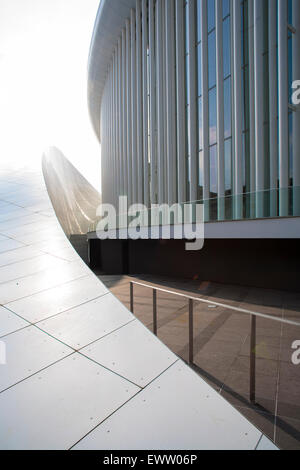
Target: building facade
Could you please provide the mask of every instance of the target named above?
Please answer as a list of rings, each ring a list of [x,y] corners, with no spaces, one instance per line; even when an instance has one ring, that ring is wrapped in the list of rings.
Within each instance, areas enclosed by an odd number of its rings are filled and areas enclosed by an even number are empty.
[[[136,203],[150,204],[194,201],[205,202],[205,221],[300,215],[299,191],[300,183],[300,108],[292,103],[293,82],[300,79],[300,1],[294,0],[125,0],[121,2],[101,0],[92,41],[89,64],[89,98],[91,117],[101,144],[103,201],[116,204],[119,195],[127,195],[129,204]]]

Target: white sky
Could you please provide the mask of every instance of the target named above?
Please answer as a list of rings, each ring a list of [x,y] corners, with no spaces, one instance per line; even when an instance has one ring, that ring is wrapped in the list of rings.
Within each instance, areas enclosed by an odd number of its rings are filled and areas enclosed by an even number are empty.
[[[100,0],[0,0],[0,166],[6,165],[9,161],[17,166],[40,165],[41,155],[46,148],[53,145],[59,148],[64,154],[84,175],[96,187],[100,190],[100,146],[93,132],[87,109],[87,59],[94,21]]]

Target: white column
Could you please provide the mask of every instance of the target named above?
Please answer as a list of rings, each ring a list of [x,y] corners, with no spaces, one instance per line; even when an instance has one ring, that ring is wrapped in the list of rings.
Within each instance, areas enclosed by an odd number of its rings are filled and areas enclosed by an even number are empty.
[[[293,214],[300,216],[300,105],[297,105],[293,115],[293,184],[294,188],[293,195]],[[292,9],[293,7],[293,26],[295,27],[296,31],[293,37],[293,81],[300,80],[300,0],[293,0]]]
[[[164,120],[163,93],[164,89],[163,85],[163,62],[162,39],[162,0],[157,0],[156,5],[156,82],[157,104],[157,163],[158,185],[158,203],[160,204],[164,202],[164,126]]]
[[[280,188],[279,209],[280,216],[288,216],[288,192],[287,188],[289,184],[289,156],[288,133],[288,55],[287,40],[288,36],[287,23],[287,0],[278,0],[278,69],[279,81],[278,85],[279,91],[278,95],[279,97],[278,111],[279,115],[279,184]]]
[[[235,87],[234,68],[233,58],[235,53],[233,37],[234,32],[233,23],[233,4],[236,0],[230,0],[231,22],[230,20],[231,42],[231,62],[230,66],[231,76],[231,100],[232,120],[231,118],[232,124],[231,129],[232,133],[231,146],[231,162],[232,172],[231,170],[232,178],[232,196],[231,200],[232,218],[234,217],[234,205],[235,183],[235,137],[234,114]]]
[[[109,150],[108,167],[109,193],[109,202],[112,203],[113,186],[112,177],[112,92],[111,94],[112,86],[112,64],[110,64],[109,81]]]
[[[165,15],[166,49],[167,53],[166,58],[166,112],[167,124],[166,129],[167,151],[167,177],[168,189],[167,200],[170,205],[176,202],[176,131],[175,84],[175,9],[174,0],[165,0]]]
[[[114,149],[113,140],[114,136],[113,132],[114,128],[113,109],[113,60],[111,64],[110,77],[110,157],[109,161],[110,167],[110,203],[114,205]]]
[[[102,115],[103,119],[102,121],[103,125],[103,132],[101,150],[101,173],[102,189],[101,187],[102,193],[102,203],[106,202],[106,198],[105,194],[106,190],[105,184],[106,178],[106,157],[107,153],[106,148],[107,144],[106,125],[106,120],[107,116],[106,109],[106,92],[105,90]],[[104,116],[106,116],[105,118],[104,120]]]
[[[132,176],[131,180],[132,182],[132,203],[138,203],[138,183],[137,160],[137,106],[136,73],[136,32],[135,15],[135,11],[131,8],[131,119],[132,141],[132,168],[131,166]]]
[[[156,87],[155,64],[155,25],[154,4],[154,0],[149,0],[149,5],[148,9],[149,17],[149,103],[150,109],[149,109],[150,143],[150,154],[151,176],[151,202],[152,204],[156,202],[157,186],[157,131],[156,122],[157,124],[156,115]]]
[[[243,215],[242,193],[243,191],[242,168],[242,153],[243,149],[242,142],[242,90],[241,86],[242,82],[241,59],[241,7],[239,1],[233,1],[233,33],[234,55],[233,59],[234,63],[234,117],[235,139],[235,203],[234,207],[235,209],[235,218],[240,219]]]
[[[184,56],[185,52],[184,47],[184,0],[176,0],[176,65],[177,63],[176,72],[176,89],[177,111],[177,186],[178,190],[177,195],[177,199],[179,203],[186,201],[186,165],[185,161],[186,157],[186,135],[185,128],[186,122],[185,118],[186,114],[185,109],[185,78],[184,67],[180,66],[180,64],[184,64]]]
[[[254,0],[254,72],[255,94],[255,137],[256,175],[256,217],[263,217],[264,211],[264,193],[262,192],[264,188],[264,142],[263,103],[264,99],[263,78],[263,13],[261,0]]]
[[[278,171],[278,127],[277,123],[278,109],[278,104],[277,69],[277,7],[276,9],[277,1],[275,0],[269,0],[269,6],[268,10],[269,16],[269,36],[268,40],[269,48],[269,140],[270,162],[270,215],[274,217],[277,215],[277,193]]]
[[[111,205],[112,201],[112,195],[113,193],[112,188],[113,184],[112,179],[112,64],[110,64],[109,79],[109,90],[108,94],[109,104],[109,144],[108,165],[108,178],[109,186],[108,184],[109,202]]]
[[[119,123],[118,127],[119,131],[119,143],[118,141],[119,149],[119,175],[120,195],[124,195],[124,184],[123,180],[124,168],[123,164],[124,160],[123,149],[123,140],[122,107],[122,91],[123,87],[122,80],[122,37],[120,37],[118,41],[118,91],[119,95],[118,104],[118,117]]]
[[[130,23],[128,19],[126,21],[126,83],[127,95],[126,99],[127,107],[127,166],[127,185],[128,205],[132,205],[132,141],[132,128],[131,107],[132,103],[131,102],[131,52],[130,29]]]
[[[255,100],[254,77],[254,4],[251,0],[248,4],[248,44],[249,66],[249,143],[250,175],[250,216],[255,217],[256,210],[255,205],[256,172],[255,171]]]
[[[188,88],[189,92],[189,119],[188,126],[189,124],[190,152],[190,191],[189,198],[191,202],[197,200],[198,171],[198,167],[197,163],[198,159],[197,136],[198,129],[197,128],[197,86],[196,79],[197,75],[196,64],[196,32],[195,28],[196,16],[195,0],[188,0],[187,6],[188,10],[188,24],[189,32],[188,30],[189,46],[188,54],[189,74],[189,84]]]
[[[112,165],[112,193],[113,199],[112,197],[112,202],[115,206],[116,194],[117,190],[115,178],[116,176],[116,158],[115,135],[115,52],[113,52],[112,63],[111,86],[111,99],[112,111],[111,109],[112,115],[111,123],[112,139],[112,157],[111,161]]]
[[[217,146],[218,176],[218,219],[223,220],[225,216],[225,176],[224,153],[224,97],[223,64],[223,21],[222,0],[216,0],[215,6],[216,26],[216,87],[217,109]]]
[[[163,201],[166,202],[168,201],[168,175],[167,152],[167,102],[166,98],[167,92],[167,81],[166,76],[167,60],[168,52],[166,49],[166,32],[165,34],[166,21],[165,19],[166,15],[165,6],[166,0],[162,0],[162,40],[161,44],[162,52],[162,74],[163,80],[162,79],[163,88],[163,95],[162,93],[163,101],[163,116],[164,122],[163,126],[164,130],[163,139],[164,151],[163,156],[164,154],[163,162],[164,166],[163,181]]]
[[[142,90],[143,112],[143,184],[143,202],[148,208],[149,204],[149,175],[148,150],[148,83],[147,58],[148,36],[148,28],[147,17],[148,13],[147,8],[147,0],[142,0],[142,75],[143,85]]]
[[[123,195],[128,195],[128,174],[127,151],[127,85],[126,54],[127,56],[126,50],[127,46],[126,41],[126,31],[124,28],[122,31],[122,85],[121,89],[122,93],[122,141],[123,157],[122,159],[123,163],[122,168],[123,166]]]
[[[201,69],[202,87],[202,131],[203,153],[203,199],[208,200],[210,195],[210,169],[209,146],[209,112],[208,89],[208,36],[207,13],[207,0],[202,0],[201,13],[201,49],[202,65]],[[205,202],[205,220],[209,220],[209,201]]]
[[[102,200],[104,203],[104,185],[105,165],[105,137],[104,112],[105,94],[103,94],[103,99],[101,105],[101,121],[100,125],[101,131],[101,188]]]
[[[118,127],[119,123],[118,114],[118,51],[116,45],[115,54],[115,72],[114,83],[115,105],[114,109],[115,121],[115,137],[114,141],[115,149],[115,187],[116,205],[118,202],[118,198],[120,193],[119,176],[119,138],[118,140],[119,132]]]
[[[116,175],[115,175],[117,203],[120,192],[119,175],[119,127],[118,104],[119,99],[118,76],[118,44],[116,44],[115,51],[115,92],[114,90],[115,96],[115,111],[114,109],[115,117],[115,157],[116,155],[115,162],[115,171]]]
[[[143,177],[143,130],[143,114],[142,75],[142,47],[141,24],[141,9],[140,0],[136,0],[136,127],[136,137],[137,145],[136,149],[137,173],[137,202],[143,203],[143,190],[144,186]]]

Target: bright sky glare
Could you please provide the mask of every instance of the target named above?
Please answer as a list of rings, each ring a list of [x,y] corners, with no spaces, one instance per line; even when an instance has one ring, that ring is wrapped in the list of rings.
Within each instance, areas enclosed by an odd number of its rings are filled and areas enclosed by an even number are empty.
[[[12,163],[17,167],[39,165],[42,153],[49,146],[57,146],[64,154],[95,187],[100,191],[100,146],[93,132],[87,109],[87,61],[90,42],[99,0],[0,0],[0,166]]]

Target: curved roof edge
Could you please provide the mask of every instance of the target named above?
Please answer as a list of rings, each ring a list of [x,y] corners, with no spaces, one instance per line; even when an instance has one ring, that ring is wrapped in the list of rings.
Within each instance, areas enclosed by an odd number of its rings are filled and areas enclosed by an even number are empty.
[[[101,0],[98,10],[96,18],[90,46],[88,65],[88,108],[94,131],[100,142],[100,111],[102,95],[105,83],[107,70],[112,56],[113,50],[116,45],[122,29],[124,27],[126,18],[129,18],[131,9],[135,7],[135,0],[120,0],[116,2],[109,0]]]

